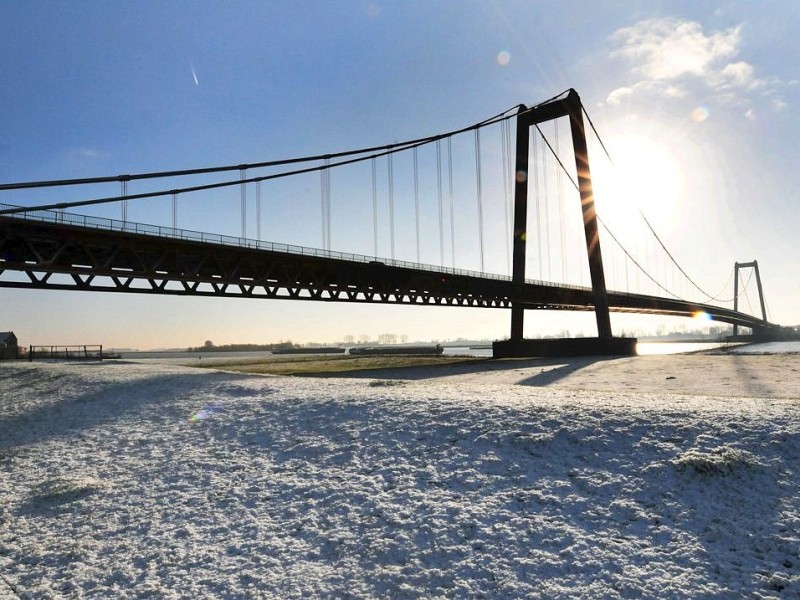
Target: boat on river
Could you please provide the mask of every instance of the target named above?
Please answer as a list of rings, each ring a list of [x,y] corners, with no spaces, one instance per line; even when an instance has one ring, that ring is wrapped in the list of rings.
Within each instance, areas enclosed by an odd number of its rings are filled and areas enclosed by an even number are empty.
[[[272,354],[342,354],[346,352],[346,348],[336,347],[305,347],[301,348],[280,348],[272,350]]]
[[[445,349],[438,344],[434,346],[406,345],[380,346],[361,346],[350,348],[349,353],[356,356],[363,355],[441,355]]]

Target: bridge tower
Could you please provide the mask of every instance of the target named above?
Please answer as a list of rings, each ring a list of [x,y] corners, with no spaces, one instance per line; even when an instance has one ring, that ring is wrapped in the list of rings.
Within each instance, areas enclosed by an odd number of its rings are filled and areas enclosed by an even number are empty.
[[[566,95],[533,107],[519,106],[516,122],[516,149],[512,281],[518,285],[524,284],[526,263],[529,154],[530,129],[541,123],[565,117],[569,118],[583,219],[587,254],[591,280],[598,334],[598,338],[574,338],[563,340],[525,340],[523,332],[525,303],[512,304],[510,340],[493,343],[494,357],[561,355],[634,355],[636,340],[632,338],[614,338],[612,333],[600,242],[594,200],[585,129],[580,98],[575,89],[570,89]]]
[[[745,263],[735,262],[734,285],[734,311],[738,312],[739,288],[739,270],[749,268],[754,269],[759,297],[762,317],[764,324],[768,323],[767,319],[765,299],[764,300],[763,289],[757,261],[755,260]],[[738,324],[733,324],[733,337],[739,336]],[[757,329],[753,329],[753,334],[758,335]]]

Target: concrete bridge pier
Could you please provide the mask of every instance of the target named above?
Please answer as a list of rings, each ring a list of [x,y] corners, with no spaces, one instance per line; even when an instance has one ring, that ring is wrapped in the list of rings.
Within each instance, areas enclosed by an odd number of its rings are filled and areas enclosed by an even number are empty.
[[[637,339],[616,337],[608,338],[592,337],[588,338],[570,338],[505,340],[493,342],[493,358],[550,357],[605,356],[636,356],[636,349]]]

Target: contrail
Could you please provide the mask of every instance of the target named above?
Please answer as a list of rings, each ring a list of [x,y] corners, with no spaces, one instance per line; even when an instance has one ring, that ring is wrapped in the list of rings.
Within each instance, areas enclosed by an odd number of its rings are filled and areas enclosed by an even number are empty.
[[[190,67],[193,79],[196,86],[199,86],[199,80],[196,73],[195,69],[192,63],[190,63]]]

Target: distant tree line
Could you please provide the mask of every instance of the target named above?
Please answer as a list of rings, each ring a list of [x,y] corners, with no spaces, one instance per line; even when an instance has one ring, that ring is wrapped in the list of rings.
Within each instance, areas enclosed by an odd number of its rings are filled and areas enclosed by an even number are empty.
[[[377,335],[377,343],[381,345],[404,344],[408,342],[408,336],[404,334],[386,333]],[[354,335],[350,334],[343,337],[343,342],[346,345],[363,344],[369,344],[374,340],[368,335],[360,335],[357,340]]]

